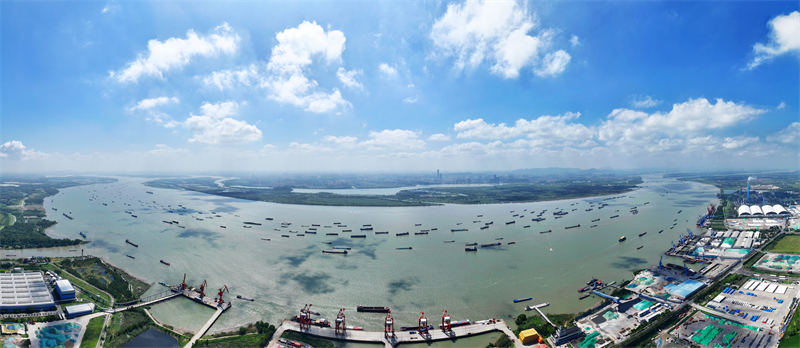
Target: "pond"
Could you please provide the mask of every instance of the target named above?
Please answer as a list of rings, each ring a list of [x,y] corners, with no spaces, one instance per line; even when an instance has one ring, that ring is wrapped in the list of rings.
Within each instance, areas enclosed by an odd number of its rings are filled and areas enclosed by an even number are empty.
[[[177,348],[179,347],[177,339],[165,333],[151,328],[133,339],[121,347],[124,348],[137,348],[141,347],[164,348]]]

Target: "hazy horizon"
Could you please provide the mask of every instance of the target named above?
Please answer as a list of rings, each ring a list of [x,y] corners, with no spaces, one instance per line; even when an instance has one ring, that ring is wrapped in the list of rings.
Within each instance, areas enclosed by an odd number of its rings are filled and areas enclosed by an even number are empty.
[[[514,2],[293,3],[119,2],[2,2],[0,165],[3,173],[321,173],[503,172],[532,168],[606,168],[625,171],[663,169],[676,171],[797,170],[800,163],[800,2],[590,2],[536,3]]]

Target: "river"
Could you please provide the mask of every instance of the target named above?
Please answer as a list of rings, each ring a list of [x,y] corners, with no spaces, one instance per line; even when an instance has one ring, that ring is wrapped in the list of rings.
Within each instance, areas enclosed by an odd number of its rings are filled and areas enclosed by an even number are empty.
[[[422,310],[435,323],[445,308],[454,320],[504,318],[521,313],[523,306],[549,302],[546,312],[557,313],[584,311],[595,299],[578,300],[578,288],[593,277],[608,282],[631,278],[631,271],[657,264],[660,256],[689,228],[696,233],[695,222],[710,202],[717,202],[715,187],[697,183],[685,183],[648,174],[640,188],[616,199],[602,200],[611,196],[532,203],[417,207],[339,207],[292,205],[240,200],[187,191],[143,187],[144,178],[118,177],[120,182],[68,188],[44,202],[49,218],[59,222],[47,232],[54,237],[78,238],[83,231],[92,242],[84,247],[86,255],[98,256],[149,282],[180,283],[185,272],[187,283],[196,286],[207,280],[212,292],[226,284],[231,293],[223,295],[234,302],[232,309],[222,315],[211,331],[217,332],[260,320],[276,323],[295,314],[306,302],[331,321],[340,308],[346,308],[347,324],[380,331],[384,315],[356,313],[356,305],[390,306],[398,327],[414,324]],[[152,313],[161,322],[189,330],[197,330],[211,314],[211,310],[188,300],[174,300],[154,307]],[[24,255],[76,256],[69,247],[15,252]],[[465,252],[465,242],[490,243],[501,237],[502,246]],[[348,255],[322,254],[322,249],[344,245],[353,248]],[[319,224],[317,235],[300,236],[287,230],[307,231],[312,224]],[[377,231],[390,231],[386,236],[358,230],[367,223]],[[607,207],[586,212],[591,202],[606,202]],[[553,217],[557,207],[570,213],[559,220]],[[544,222],[530,221],[545,208]],[[418,230],[435,228],[429,235],[414,235]],[[514,304],[512,299],[533,297],[532,301]],[[255,298],[254,302],[236,300],[235,295]],[[178,215],[179,203],[188,208],[184,215]],[[366,239],[351,239],[351,234],[367,234]],[[244,221],[263,223],[244,229]],[[489,221],[495,222],[486,231],[478,228]],[[126,238],[138,243],[139,249],[125,243]],[[147,294],[164,291],[157,284]],[[161,222],[176,220],[185,228]],[[410,236],[395,236],[395,232],[411,232]],[[291,222],[289,229],[280,227],[281,222]],[[171,267],[158,263],[160,259],[171,263]],[[61,212],[74,216],[74,221],[64,217]],[[449,232],[459,228],[470,229],[464,232]],[[617,242],[621,236],[627,236],[627,242]],[[635,205],[640,213],[629,213]],[[335,222],[348,225],[337,229]],[[564,229],[579,223],[580,228]],[[340,233],[335,238],[324,233]],[[125,210],[139,216],[133,219]],[[675,218],[679,224],[670,230]],[[665,256],[664,262],[677,262]],[[538,233],[551,228],[552,233]]]

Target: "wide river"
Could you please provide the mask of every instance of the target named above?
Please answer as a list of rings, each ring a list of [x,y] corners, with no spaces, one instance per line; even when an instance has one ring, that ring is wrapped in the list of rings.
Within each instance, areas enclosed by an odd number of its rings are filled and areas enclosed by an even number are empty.
[[[578,300],[578,289],[594,276],[606,282],[630,279],[631,271],[657,264],[660,256],[688,229],[699,232],[694,223],[710,202],[717,202],[715,187],[696,183],[684,183],[654,175],[645,176],[641,188],[605,201],[609,196],[533,203],[389,208],[305,206],[246,201],[181,190],[155,189],[141,185],[148,179],[120,177],[117,183],[68,188],[44,202],[49,218],[59,222],[47,232],[54,237],[80,238],[78,232],[85,232],[92,242],[84,246],[85,254],[97,256],[149,282],[180,283],[185,272],[188,284],[198,286],[206,279],[214,297],[217,289],[227,284],[234,306],[219,319],[211,331],[225,330],[262,319],[275,324],[295,314],[307,302],[331,321],[340,308],[346,308],[347,324],[380,331],[384,315],[356,313],[356,305],[389,306],[400,327],[415,324],[421,310],[436,324],[445,308],[455,320],[503,318],[523,312],[522,307],[549,301],[548,313],[578,312],[591,306],[597,299]],[[198,330],[213,311],[188,300],[172,300],[154,307],[152,313],[162,322],[189,330]],[[23,255],[75,256],[68,248],[24,250]],[[500,237],[503,245],[465,253],[465,243],[493,243]],[[348,246],[352,249],[348,255],[325,254],[321,251],[332,246]],[[319,234],[300,236],[288,230],[307,231],[315,223]],[[358,231],[365,223],[390,234],[375,235],[373,231]],[[586,211],[595,201],[611,204],[605,208]],[[560,208],[570,213],[559,220],[552,213]],[[545,208],[544,222],[530,221]],[[235,295],[255,298],[254,303],[235,299]],[[514,304],[512,299],[533,297],[532,301]],[[475,339],[474,345],[485,346],[489,338]],[[246,229],[244,221],[263,223]],[[478,229],[490,220],[494,222],[488,230]],[[422,229],[433,230],[427,235],[413,235]],[[366,234],[366,239],[351,239],[352,234]],[[161,221],[179,221],[184,229]],[[165,290],[156,284],[147,294]],[[127,238],[139,245],[137,249],[125,243]],[[291,222],[290,228],[281,228],[281,222]],[[178,204],[188,208],[180,216]],[[75,220],[66,219],[61,212],[69,213]],[[631,207],[638,207],[638,215],[631,214]],[[158,262],[162,259],[172,264],[168,267]],[[334,223],[342,223],[348,227],[339,229]],[[408,230],[411,236],[395,236]],[[462,227],[466,232],[449,232]],[[580,223],[580,228],[564,229]],[[436,346],[454,345],[447,341]],[[677,261],[664,257],[664,263]],[[550,229],[553,233],[538,233]]]

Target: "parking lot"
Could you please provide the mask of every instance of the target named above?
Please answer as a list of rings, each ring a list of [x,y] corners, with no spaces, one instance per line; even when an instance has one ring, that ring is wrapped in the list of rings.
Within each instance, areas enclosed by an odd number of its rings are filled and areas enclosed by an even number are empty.
[[[670,334],[674,337],[677,342],[690,343],[695,346],[710,347],[722,346],[720,347],[742,348],[773,347],[777,342],[777,330],[770,331],[755,327],[748,321],[733,321],[698,311],[688,320],[679,326],[671,328]]]
[[[737,290],[732,288],[713,299],[706,304],[707,308],[734,316],[739,319],[742,323],[768,330],[772,326],[778,327],[784,317],[788,312],[794,297],[798,296],[798,286],[765,280],[751,279],[742,284]]]

